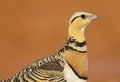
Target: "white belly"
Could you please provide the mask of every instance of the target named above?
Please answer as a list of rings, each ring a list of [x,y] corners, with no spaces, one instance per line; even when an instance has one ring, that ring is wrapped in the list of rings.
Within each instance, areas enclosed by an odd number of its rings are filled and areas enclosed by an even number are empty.
[[[66,62],[64,70],[65,79],[66,77],[67,81],[68,82],[87,82],[87,80],[82,79],[78,78],[74,72],[72,70]]]

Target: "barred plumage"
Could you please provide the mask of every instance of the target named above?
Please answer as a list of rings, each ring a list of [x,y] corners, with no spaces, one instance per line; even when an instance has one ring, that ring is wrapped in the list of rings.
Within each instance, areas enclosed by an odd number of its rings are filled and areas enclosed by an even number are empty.
[[[42,82],[40,81],[45,82],[43,81],[48,82],[66,82],[65,77],[64,79],[64,75],[62,71],[63,71],[64,64],[65,64],[62,56],[58,53],[56,53],[56,54],[46,58],[44,58],[35,62],[27,67],[28,68],[23,69],[23,70],[12,77],[8,79],[4,80],[4,82],[7,82],[5,81],[10,82]]]
[[[71,18],[69,22],[69,28],[68,39],[64,47],[59,51],[53,55],[52,55],[49,57],[44,58],[34,62],[24,69],[18,73],[14,75],[15,76],[9,78],[5,80],[0,81],[1,82],[86,82],[88,78],[88,72],[87,49],[86,42],[84,36],[84,31],[87,25],[94,19],[96,19],[97,16],[90,13],[82,12],[76,12]]]

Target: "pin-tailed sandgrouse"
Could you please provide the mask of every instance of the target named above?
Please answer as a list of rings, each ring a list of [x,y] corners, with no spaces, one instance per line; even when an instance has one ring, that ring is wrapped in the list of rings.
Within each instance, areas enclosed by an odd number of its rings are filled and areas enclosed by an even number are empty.
[[[85,41],[84,33],[85,29],[90,22],[97,18],[97,16],[91,13],[83,12],[75,12],[77,13],[73,14],[71,18],[70,18],[68,30],[68,38],[66,43],[62,49],[55,54],[45,58],[39,60],[31,64],[27,67],[18,73],[11,77],[5,80],[1,80],[0,82],[87,82],[88,76],[88,67],[87,52],[86,39]]]

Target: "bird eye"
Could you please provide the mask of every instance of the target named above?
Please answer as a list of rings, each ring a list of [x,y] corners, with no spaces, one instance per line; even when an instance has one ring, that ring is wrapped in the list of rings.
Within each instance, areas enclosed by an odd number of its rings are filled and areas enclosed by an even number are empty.
[[[86,19],[87,16],[83,14],[80,16],[82,19]]]

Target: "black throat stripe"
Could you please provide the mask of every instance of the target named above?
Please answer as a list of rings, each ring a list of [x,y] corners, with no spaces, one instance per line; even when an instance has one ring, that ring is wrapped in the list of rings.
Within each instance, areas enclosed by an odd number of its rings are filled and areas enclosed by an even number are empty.
[[[82,47],[86,45],[86,41],[81,42],[77,41],[75,41],[77,40],[73,38],[69,38],[67,42],[67,44],[74,43],[75,43],[75,46],[80,47]]]
[[[88,51],[82,51],[75,49],[72,47],[68,45],[65,46],[66,50],[72,49],[70,50],[72,50],[82,53],[86,53]]]
[[[89,78],[87,77],[83,77],[78,74],[71,65],[67,62],[67,63],[76,75],[77,76],[81,79],[87,80]]]
[[[81,47],[81,48],[85,46],[86,46],[86,41],[80,42],[76,41],[76,39],[75,39],[71,37],[70,37],[67,42],[67,43],[65,47],[67,50],[69,49],[82,53],[86,53],[88,51],[84,50],[86,51],[82,51],[78,50],[68,44],[74,44],[75,47]]]
[[[81,42],[77,42],[76,40],[75,45],[81,47],[82,47],[86,45],[86,41]]]

